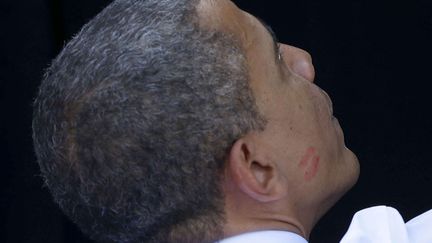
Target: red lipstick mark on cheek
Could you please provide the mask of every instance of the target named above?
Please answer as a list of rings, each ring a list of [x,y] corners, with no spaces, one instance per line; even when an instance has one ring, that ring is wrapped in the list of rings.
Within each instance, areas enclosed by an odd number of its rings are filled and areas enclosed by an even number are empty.
[[[309,164],[309,162],[314,155],[316,151],[316,149],[312,147],[311,147],[309,148],[308,148],[306,152],[303,156],[299,164],[299,167],[304,168]]]
[[[312,161],[312,162],[307,170],[305,171],[304,176],[305,180],[307,181],[311,181],[316,175],[318,171],[320,162],[320,158],[319,156],[315,156]]]
[[[313,147],[309,147],[303,156],[298,165],[301,168],[305,170],[304,173],[304,179],[307,181],[311,181],[316,175],[319,169],[320,159],[320,158],[316,153],[316,149]]]

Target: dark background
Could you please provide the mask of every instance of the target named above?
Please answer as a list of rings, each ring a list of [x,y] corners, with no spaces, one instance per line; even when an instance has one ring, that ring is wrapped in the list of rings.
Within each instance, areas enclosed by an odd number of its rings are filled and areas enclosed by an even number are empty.
[[[348,226],[354,212],[365,207],[383,204],[396,207],[407,220],[431,208],[432,165],[431,152],[432,119],[430,113],[431,98],[432,10],[432,0],[356,0],[334,1],[311,0],[289,1],[261,1],[237,0],[237,4],[242,8],[262,18],[272,26],[281,41],[306,49],[312,54],[317,73],[317,84],[324,88],[333,98],[336,115],[344,128],[347,145],[358,155],[363,169],[359,182],[318,224],[311,237],[311,242],[324,243],[338,242]],[[0,208],[0,242],[68,242],[90,242],[61,213],[42,184],[32,150],[31,131],[31,104],[44,70],[62,47],[80,27],[111,1],[105,0],[40,0],[24,1],[0,0],[0,130],[1,191]]]

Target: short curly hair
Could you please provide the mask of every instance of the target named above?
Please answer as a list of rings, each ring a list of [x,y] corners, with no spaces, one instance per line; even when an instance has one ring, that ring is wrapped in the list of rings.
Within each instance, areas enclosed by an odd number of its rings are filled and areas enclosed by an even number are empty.
[[[34,147],[45,183],[62,210],[92,239],[103,242],[204,242],[217,240],[221,235],[224,220],[223,195],[220,184],[226,155],[234,141],[249,131],[263,128],[265,121],[259,114],[248,82],[249,78],[243,51],[238,41],[230,35],[201,28],[196,8],[199,0],[118,0],[112,3],[86,25],[64,48],[47,70],[34,105],[33,131]]]

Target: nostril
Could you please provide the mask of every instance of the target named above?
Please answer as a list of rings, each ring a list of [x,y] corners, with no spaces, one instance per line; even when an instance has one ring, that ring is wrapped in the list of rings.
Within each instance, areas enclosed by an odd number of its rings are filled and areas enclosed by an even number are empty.
[[[292,46],[284,44],[281,44],[282,55],[285,62],[291,71],[300,76],[311,82],[313,82],[315,78],[315,70],[313,64],[311,55],[306,51],[302,49]]]
[[[299,60],[295,62],[294,63],[292,67],[292,71],[298,75],[301,76],[307,80],[313,82],[315,77],[315,72],[313,64],[310,61],[306,60]]]

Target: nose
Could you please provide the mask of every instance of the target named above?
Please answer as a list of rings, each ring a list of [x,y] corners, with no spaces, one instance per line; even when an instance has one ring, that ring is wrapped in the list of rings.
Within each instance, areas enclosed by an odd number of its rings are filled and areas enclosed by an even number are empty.
[[[280,44],[281,53],[286,64],[292,72],[302,77],[311,82],[313,82],[315,77],[315,70],[312,62],[312,58],[310,54],[304,50],[296,47],[284,44]]]

